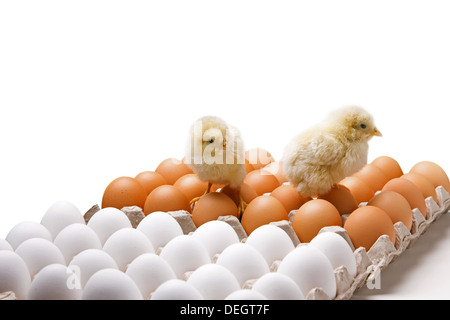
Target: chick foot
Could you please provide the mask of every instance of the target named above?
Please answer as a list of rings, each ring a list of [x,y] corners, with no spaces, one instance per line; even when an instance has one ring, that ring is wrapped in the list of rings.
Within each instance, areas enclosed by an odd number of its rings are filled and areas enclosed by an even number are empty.
[[[193,198],[189,203],[191,205],[195,203],[199,200],[201,199],[199,198],[202,198],[205,194],[206,196],[206,193],[201,196]]]
[[[208,186],[204,194],[198,197],[193,198],[189,203],[191,205],[195,204],[198,200],[204,196],[209,193],[212,185],[211,183],[208,183]]]
[[[241,195],[240,198],[240,200],[238,208],[238,219],[241,220],[243,214],[248,205],[243,199]]]

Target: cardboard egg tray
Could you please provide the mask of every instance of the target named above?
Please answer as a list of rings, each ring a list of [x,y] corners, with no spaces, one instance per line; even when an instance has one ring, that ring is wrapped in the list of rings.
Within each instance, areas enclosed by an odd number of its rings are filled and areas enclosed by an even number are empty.
[[[344,238],[353,250],[357,266],[357,272],[355,277],[352,277],[344,265],[339,267],[334,270],[336,282],[337,292],[335,300],[347,300],[351,298],[355,291],[364,285],[368,282],[374,283],[381,270],[385,268],[416,241],[420,235],[427,231],[430,225],[442,215],[450,210],[450,195],[443,187],[439,186],[436,190],[437,194],[437,204],[432,197],[425,199],[427,208],[427,215],[426,219],[418,209],[412,209],[413,221],[411,231],[401,222],[394,223],[394,227],[396,236],[396,244],[394,246],[387,235],[381,235],[371,248],[367,251],[363,247],[355,248],[344,228],[338,226],[324,227],[319,232],[335,232]],[[169,212],[180,224],[185,234],[189,234],[196,229],[189,213],[185,211]],[[281,228],[289,235],[295,246],[306,245],[301,243],[295,233],[291,226],[292,219],[296,212],[295,210],[290,212],[289,217],[289,221],[280,221],[270,223]],[[246,241],[247,235],[245,231],[237,218],[233,216],[221,216],[218,220],[227,222],[233,227],[242,243]],[[328,300],[331,298],[320,288],[315,288],[305,295],[305,299],[310,300]],[[257,279],[251,279],[244,283],[243,288],[251,288]],[[274,261],[270,268],[271,271],[276,271],[281,261]],[[348,215],[342,215],[343,223]],[[189,272],[185,276],[186,280],[190,274]],[[361,207],[368,203],[361,203]],[[218,254],[213,261],[217,260]]]
[[[396,240],[395,247],[387,235],[381,235],[368,251],[362,247],[355,249],[345,229],[337,226],[327,227],[322,228],[320,232],[332,231],[340,235],[347,241],[354,252],[357,265],[357,274],[353,279],[344,266],[338,268],[334,270],[337,287],[337,296],[333,299],[338,300],[343,300],[350,299],[355,291],[368,282],[374,284],[381,271],[385,268],[404,252],[407,248],[411,247],[421,234],[425,233],[431,224],[438,219],[441,215],[450,211],[450,195],[442,186],[436,187],[437,197],[437,204],[432,197],[425,199],[427,210],[427,214],[426,219],[417,208],[412,210],[413,220],[412,226],[410,231],[401,221],[394,224]],[[314,288],[307,294],[306,299],[317,300],[326,299],[330,299],[324,291],[320,288]],[[342,215],[344,222],[348,215]],[[368,203],[361,203],[360,206],[364,206]],[[290,214],[291,218],[295,212],[291,212]]]
[[[344,228],[337,226],[324,227],[318,232],[335,232],[344,238],[353,250],[357,266],[356,276],[352,277],[344,265],[334,269],[337,292],[335,300],[347,300],[351,298],[355,291],[368,282],[374,283],[379,273],[391,263],[416,241],[420,235],[427,231],[430,225],[442,215],[450,210],[450,194],[441,186],[436,188],[437,196],[437,203],[432,197],[426,198],[427,214],[426,219],[418,209],[412,209],[413,221],[411,231],[401,222],[394,223],[396,242],[394,246],[387,235],[381,235],[368,251],[363,247],[355,248]],[[191,234],[196,228],[188,211],[181,210],[168,213],[180,224],[184,234]],[[295,246],[307,245],[300,242],[291,225],[296,209],[289,213],[289,221],[279,221],[270,223],[283,229],[288,235]],[[217,220],[226,222],[231,225],[236,232],[241,242],[245,242],[248,236],[237,218],[231,216],[220,216]],[[140,207],[126,207],[121,210],[128,216],[134,229],[145,216]],[[305,299],[310,300],[330,300],[329,296],[320,288],[315,288],[306,294]],[[86,222],[100,209],[98,205],[95,205],[84,214]],[[0,293],[0,300],[16,299],[13,292]],[[243,289],[250,289],[258,279],[251,279],[244,282]],[[273,261],[269,271],[276,272],[281,260]],[[184,280],[188,279],[192,271],[184,273]],[[159,254],[162,248],[158,248],[155,253]],[[213,263],[217,260],[219,253],[213,259]],[[343,215],[343,224],[348,215]],[[367,203],[361,203],[361,207]]]
[[[450,195],[441,185],[436,190],[437,194],[437,203],[430,197],[426,199],[427,215],[426,219],[418,209],[412,209],[413,221],[411,231],[401,222],[395,223],[396,244],[394,246],[387,235],[382,235],[367,252],[363,247],[355,248],[346,231],[343,227],[333,226],[321,228],[320,232],[335,232],[344,238],[353,250],[357,266],[356,276],[352,277],[344,265],[334,269],[337,291],[335,300],[347,300],[351,298],[354,292],[368,282],[374,283],[381,270],[385,268],[416,241],[420,235],[427,231],[429,226],[443,214],[450,211]],[[196,227],[187,211],[181,210],[168,213],[175,218],[182,228],[184,234],[190,234],[195,231]],[[300,242],[291,225],[296,209],[289,213],[289,221],[279,221],[270,223],[279,227],[285,231],[293,242],[294,246],[308,245]],[[246,242],[247,234],[237,218],[231,216],[220,216],[217,220],[226,222],[231,225],[237,234],[241,242]],[[134,227],[145,217],[139,207],[128,207],[122,209],[130,219]],[[331,298],[320,288],[314,288],[304,298],[308,300],[328,300]],[[250,289],[258,279],[251,279],[244,282],[243,289]],[[276,272],[281,260],[273,262],[269,269]],[[85,218],[94,213],[98,208],[94,208],[86,214]],[[183,279],[186,280],[192,272],[186,272]],[[348,215],[343,215],[343,224]],[[217,254],[211,262],[217,261]],[[361,203],[361,207],[368,203]],[[162,248],[156,251],[157,255]]]

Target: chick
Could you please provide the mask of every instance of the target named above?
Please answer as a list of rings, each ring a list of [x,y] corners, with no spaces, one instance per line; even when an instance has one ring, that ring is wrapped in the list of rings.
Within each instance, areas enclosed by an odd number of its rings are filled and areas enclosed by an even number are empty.
[[[209,182],[205,194],[209,194],[212,184],[222,184],[227,185],[239,195],[240,201],[238,205],[239,209],[239,216],[245,211],[246,204],[240,195],[240,187],[246,175],[246,171],[244,166],[245,160],[244,147],[240,132],[234,127],[228,124],[223,120],[214,116],[205,116],[194,122],[190,129],[187,153],[185,158],[188,165],[197,175],[200,180]],[[202,197],[198,197],[191,200],[191,204],[199,200]]]
[[[321,123],[307,130],[296,137],[286,146],[283,158],[285,174],[301,195],[305,197],[313,197],[328,192],[333,186],[344,178],[358,171],[367,163],[368,147],[368,141],[374,136],[383,136],[374,124],[372,116],[362,108],[355,106],[351,106],[334,111]]]

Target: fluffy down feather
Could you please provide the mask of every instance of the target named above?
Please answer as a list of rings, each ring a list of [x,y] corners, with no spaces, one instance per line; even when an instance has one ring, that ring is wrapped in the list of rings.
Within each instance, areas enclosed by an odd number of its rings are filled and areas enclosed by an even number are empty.
[[[194,122],[190,129],[188,145],[186,156],[187,163],[202,181],[207,181],[214,184],[227,184],[233,189],[238,189],[244,180],[246,173],[244,165],[244,147],[239,130],[228,124],[223,120],[214,116],[205,116]]]
[[[321,123],[305,131],[294,138],[286,147],[283,157],[284,170],[285,174],[303,197],[316,196],[328,192],[333,186],[344,178],[358,171],[367,163],[368,141],[374,136],[382,136],[374,124],[372,116],[362,108],[355,106],[351,106],[334,111]]]

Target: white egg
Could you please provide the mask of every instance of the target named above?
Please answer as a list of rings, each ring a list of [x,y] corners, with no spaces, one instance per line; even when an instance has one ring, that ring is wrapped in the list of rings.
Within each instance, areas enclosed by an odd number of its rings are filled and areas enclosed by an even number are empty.
[[[290,277],[295,281],[304,295],[307,295],[312,289],[317,287],[322,288],[327,295],[332,299],[336,296],[336,282],[333,268],[327,257],[318,249],[313,246],[306,245],[302,245],[290,252],[281,262],[277,271]]]
[[[30,286],[28,297],[29,300],[77,300],[81,299],[82,291],[77,277],[70,268],[61,264],[50,264],[40,270],[35,276]]]
[[[213,264],[208,264],[201,266],[191,274],[187,282],[196,288],[206,300],[222,300],[233,292],[240,289],[240,285],[235,276],[227,269],[221,265]]]
[[[6,250],[2,250],[0,253],[0,292],[13,291],[18,299],[23,300],[27,298],[27,294],[30,286],[31,280],[30,274],[25,262],[23,260],[19,255],[12,251]]]
[[[14,251],[14,250],[7,240],[0,238],[0,250],[5,250]]]
[[[84,250],[93,248],[96,249],[101,249],[102,247],[101,243],[96,233],[90,228],[84,224],[75,223],[65,227],[54,239],[54,243],[60,250],[64,256],[66,260],[66,264],[70,263],[70,262],[74,256]]]
[[[267,300],[267,298],[263,295],[260,292],[248,289],[241,289],[232,293],[225,298],[225,300]]]
[[[148,215],[138,224],[137,229],[141,231],[149,238],[153,245],[156,250],[160,248],[165,246],[169,241],[178,236],[183,234],[182,228],[176,220],[176,219],[166,212],[157,211],[152,213]]]
[[[96,272],[103,269],[109,268],[118,269],[117,263],[115,261],[109,254],[104,251],[100,249],[87,249],[74,256],[70,263],[69,262],[69,267],[79,276],[79,280],[82,288],[84,288],[86,283],[91,276]]]
[[[52,242],[48,240],[40,238],[33,238],[26,240],[19,245],[15,251],[24,261],[27,265],[31,276],[32,277],[44,267],[50,264],[66,264],[65,258],[58,247]]]
[[[282,260],[288,253],[292,251],[295,247],[292,241],[286,232],[279,227],[273,225],[268,224],[259,227],[252,232],[246,240],[246,244],[250,245],[259,251],[263,256],[266,260],[269,266],[276,260]]]
[[[170,265],[161,257],[153,253],[144,253],[134,259],[128,266],[125,273],[130,276],[139,288],[144,299],[147,299],[153,291],[155,291],[157,287],[166,281],[177,278]]]
[[[309,244],[319,249],[326,255],[334,269],[335,269],[341,266],[345,266],[349,272],[352,277],[355,277],[357,269],[355,257],[351,248],[345,239],[341,236],[333,232],[321,232],[311,240]]]
[[[47,229],[46,227],[39,223],[31,221],[23,221],[15,225],[8,233],[5,239],[11,246],[14,250],[24,241],[31,238],[42,238],[53,242],[53,237]]]
[[[225,248],[232,244],[239,242],[239,238],[234,229],[227,223],[223,221],[214,220],[205,223],[200,226],[196,229],[192,235],[194,237],[201,241],[208,251],[212,259],[216,254],[220,254]]]
[[[200,266],[211,262],[211,259],[207,250],[198,240],[191,236],[187,235],[181,235],[174,238],[166,244],[166,246],[161,250],[160,256],[168,262],[178,278],[181,278],[185,272],[195,270]]]
[[[132,228],[131,222],[124,212],[118,209],[109,207],[110,208],[104,208],[95,213],[90,219],[87,224],[88,226],[96,232],[100,240],[102,245],[104,245],[105,241],[115,232],[120,229],[125,228]]]
[[[165,282],[158,287],[153,293],[150,300],[202,300],[204,299],[197,289],[191,285],[184,281],[179,279],[172,279]]]
[[[80,223],[85,224],[84,219],[79,209],[73,204],[67,201],[58,201],[48,208],[46,212],[43,216],[41,220],[41,224],[46,227],[54,239],[59,232],[64,228],[69,225],[75,223]]]
[[[152,244],[148,238],[139,230],[132,228],[123,228],[113,233],[106,241],[102,249],[109,254],[116,262],[120,270],[125,271],[128,264],[134,259],[140,255],[146,253],[154,253],[154,249]]]
[[[304,295],[300,289],[294,281],[288,276],[281,273],[276,272],[272,272],[264,275],[257,280],[253,285],[252,289],[259,292],[263,295],[270,300],[304,300]]]
[[[142,300],[143,298],[137,286],[131,278],[120,270],[107,268],[98,271],[91,276],[85,285],[82,298],[84,300]]]
[[[249,245],[241,243],[233,244],[227,247],[219,256],[216,263],[225,267],[233,273],[239,282],[241,287],[247,280],[256,279],[269,272],[269,267],[263,256],[253,247]]]

